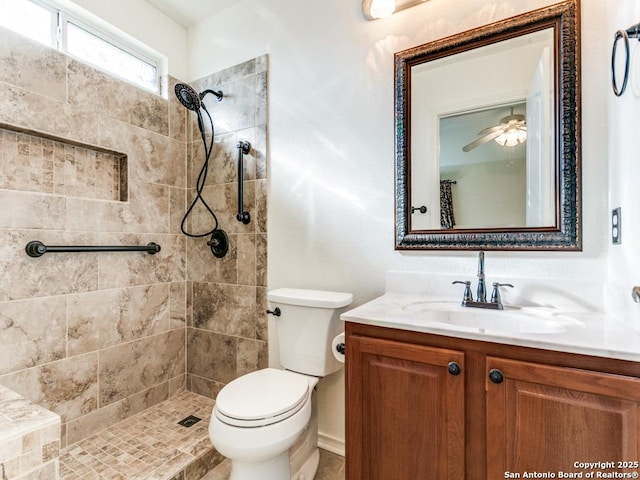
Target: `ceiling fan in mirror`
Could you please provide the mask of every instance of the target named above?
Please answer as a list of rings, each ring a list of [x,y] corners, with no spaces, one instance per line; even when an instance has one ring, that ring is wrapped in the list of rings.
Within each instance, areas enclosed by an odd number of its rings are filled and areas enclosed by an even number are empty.
[[[492,126],[484,129],[477,134],[481,137],[466,145],[462,148],[464,152],[468,152],[479,146],[487,143],[493,140],[500,145],[504,147],[511,147],[525,142],[527,138],[527,130],[525,116],[521,114],[514,114],[514,109],[512,106],[510,115],[503,117],[500,121],[498,125]]]

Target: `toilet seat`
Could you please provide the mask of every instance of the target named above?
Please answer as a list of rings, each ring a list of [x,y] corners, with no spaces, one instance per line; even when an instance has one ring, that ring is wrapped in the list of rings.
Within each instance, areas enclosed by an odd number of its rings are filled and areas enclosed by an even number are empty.
[[[279,422],[292,416],[302,408],[310,395],[309,378],[301,374],[273,368],[267,368],[241,376],[228,384],[218,394],[214,408],[214,413],[220,421],[229,425],[241,427],[258,427],[270,425]]]

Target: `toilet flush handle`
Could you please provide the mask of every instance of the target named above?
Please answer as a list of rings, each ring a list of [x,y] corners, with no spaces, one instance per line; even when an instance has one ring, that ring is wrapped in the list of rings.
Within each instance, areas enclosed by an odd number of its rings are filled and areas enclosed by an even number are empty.
[[[266,312],[267,314],[271,314],[277,317],[281,315],[281,311],[278,306],[273,310],[267,310]]]

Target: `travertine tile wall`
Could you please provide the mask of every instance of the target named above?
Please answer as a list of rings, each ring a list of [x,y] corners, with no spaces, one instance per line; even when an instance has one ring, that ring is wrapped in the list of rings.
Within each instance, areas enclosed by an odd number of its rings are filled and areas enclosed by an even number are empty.
[[[215,398],[221,387],[238,376],[267,366],[266,268],[267,154],[267,56],[262,56],[194,82],[193,86],[200,92],[206,89],[223,90],[224,98],[219,103],[212,94],[205,97],[205,103],[214,120],[215,144],[204,197],[216,213],[222,229],[230,236],[230,250],[222,260],[214,258],[204,239],[189,239],[187,243],[188,266],[187,270],[188,286],[187,371],[189,389],[197,393]],[[195,119],[192,115],[189,132],[187,168],[189,193],[193,195],[196,179],[204,158],[204,150]],[[238,153],[237,144],[241,139],[252,144],[251,152],[244,157],[244,208],[251,213],[251,222],[246,225],[236,220],[237,206],[237,171]],[[190,226],[195,233],[210,230],[212,221],[201,208],[195,210]]]
[[[128,175],[119,184],[121,201],[95,198],[96,194],[76,180],[72,189],[46,190],[32,178],[16,183],[0,168],[0,345],[0,383],[62,417],[62,446],[73,443],[161,401],[186,388],[213,398],[223,385],[239,375],[267,366],[266,272],[267,62],[266,55],[194,82],[196,89],[223,89],[226,95],[221,103],[209,94],[205,103],[214,117],[216,146],[205,194],[230,238],[230,251],[224,259],[213,258],[205,239],[186,239],[179,230],[187,199],[193,198],[195,179],[204,158],[193,114],[176,101],[170,79],[168,100],[135,87],[0,27],[0,124],[7,128],[8,142],[14,142],[13,131],[25,129],[52,139],[126,154]],[[163,250],[155,256],[142,253],[102,253],[48,254],[34,260],[23,252],[27,241],[38,239],[49,245],[110,245],[159,243]],[[237,141],[250,140],[253,149],[245,158],[245,206],[253,218],[247,226],[237,221]],[[40,167],[42,149],[24,155],[3,157],[0,165],[12,171]],[[190,223],[191,228],[207,227],[208,219],[197,208]],[[75,159],[91,162],[94,156],[78,148]]]
[[[0,201],[0,383],[28,399],[59,414],[62,419],[62,444],[69,444],[160,401],[185,388],[186,354],[187,243],[178,226],[186,200],[186,111],[171,94],[169,100],[134,87],[57,52],[0,28],[0,123],[12,130],[26,129],[53,138],[123,153],[128,157],[128,196],[126,201],[92,198],[82,190],[83,181],[78,181],[69,189],[39,190],[24,180],[13,184],[8,177],[6,155],[2,158]],[[29,240],[40,240],[49,245],[113,245],[159,243],[163,250],[155,256],[144,253],[58,253],[35,259],[26,256],[24,248]],[[37,167],[36,148],[13,159],[12,171]],[[77,161],[94,162],[93,154],[75,155]]]

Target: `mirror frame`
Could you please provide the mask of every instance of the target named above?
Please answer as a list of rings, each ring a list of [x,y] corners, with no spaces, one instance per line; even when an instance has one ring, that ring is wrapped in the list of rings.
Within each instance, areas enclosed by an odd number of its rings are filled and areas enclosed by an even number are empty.
[[[582,251],[581,197],[580,50],[579,0],[566,1],[405,50],[395,54],[395,148],[396,176],[395,181],[396,209],[395,250],[462,250],[473,249],[496,250]],[[554,28],[555,116],[556,225],[551,227],[430,230],[410,230],[411,184],[411,123],[411,67],[423,63],[550,27]]]

